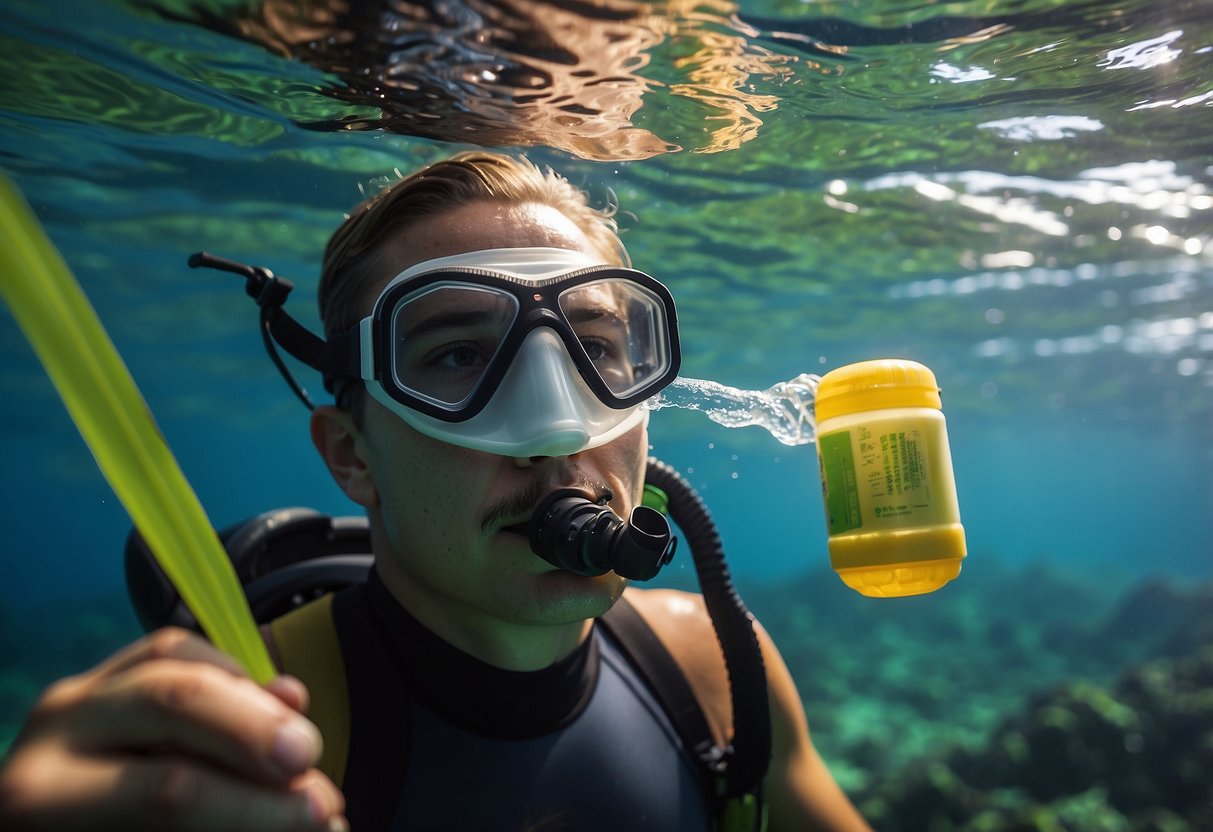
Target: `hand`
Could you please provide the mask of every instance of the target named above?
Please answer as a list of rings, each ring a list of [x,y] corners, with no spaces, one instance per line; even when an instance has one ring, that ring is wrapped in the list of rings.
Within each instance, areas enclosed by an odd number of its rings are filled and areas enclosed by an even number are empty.
[[[194,634],[175,628],[150,634],[89,672],[54,683],[41,697],[0,768],[0,828],[13,832],[28,830],[218,830],[270,832],[281,830],[346,830],[343,796],[330,780],[313,767],[321,751],[320,734],[301,714],[307,707],[307,691],[297,679],[281,676],[263,688],[248,679],[234,661]]]

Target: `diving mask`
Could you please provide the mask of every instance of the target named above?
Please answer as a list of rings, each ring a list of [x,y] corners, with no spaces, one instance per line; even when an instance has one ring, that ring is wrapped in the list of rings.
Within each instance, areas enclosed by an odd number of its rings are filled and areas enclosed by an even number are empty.
[[[363,379],[370,395],[417,430],[436,439],[472,449],[510,456],[562,456],[605,444],[642,422],[648,414],[640,405],[677,377],[680,359],[675,308],[670,292],[654,278],[633,269],[602,265],[579,251],[535,247],[482,250],[435,259],[412,266],[387,283],[370,313],[359,324],[325,342],[308,332],[280,309],[290,286],[268,272],[197,254],[190,264],[215,266],[247,275],[250,294],[258,298],[271,355],[301,398],[311,403],[278,359],[269,336],[291,354],[324,373],[328,389],[346,380]]]
[[[679,356],[674,305],[668,290],[653,278],[635,270],[601,265],[580,252],[538,247],[484,250],[435,259],[412,266],[387,284],[368,318],[333,341],[348,339],[350,355],[359,355],[359,373],[373,397],[419,431],[440,440],[486,452],[514,456],[565,455],[608,442],[641,422],[646,412],[638,406],[670,382],[678,372]]]

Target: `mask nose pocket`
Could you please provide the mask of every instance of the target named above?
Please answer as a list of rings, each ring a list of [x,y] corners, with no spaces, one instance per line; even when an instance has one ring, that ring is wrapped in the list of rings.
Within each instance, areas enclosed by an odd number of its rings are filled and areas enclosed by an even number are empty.
[[[491,410],[500,411],[501,424],[513,424],[517,436],[530,451],[529,455],[565,455],[583,449],[589,441],[595,421],[593,411],[602,407],[578,373],[558,336],[548,327],[539,327],[528,335],[484,414]]]

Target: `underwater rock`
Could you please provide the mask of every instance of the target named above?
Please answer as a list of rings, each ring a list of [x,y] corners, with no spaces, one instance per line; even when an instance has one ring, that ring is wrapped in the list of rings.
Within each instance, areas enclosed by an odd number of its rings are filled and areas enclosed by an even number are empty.
[[[1106,655],[1124,657],[1135,653],[1140,657],[1178,656],[1193,652],[1200,644],[1213,642],[1213,583],[1192,588],[1182,587],[1157,579],[1144,582],[1128,593],[1096,631],[1088,639],[1090,650]]]
[[[1194,832],[1213,828],[1213,641],[1184,656],[1158,659],[1130,668],[1110,690],[1088,682],[1069,683],[1034,698],[1024,714],[1005,720],[984,750],[954,750],[935,761],[909,766],[899,778],[885,779],[858,802],[880,832],[959,830],[966,832],[1084,832],[1091,830]]]
[[[1020,768],[1018,781],[1034,799],[1044,802],[1087,791],[1127,767],[1126,756],[1133,752],[1128,736],[1140,736],[1141,727],[1136,713],[1104,690],[1088,683],[1078,683],[1062,689],[1039,704],[1029,715],[1021,733],[1027,748],[1027,756]]]
[[[829,570],[818,570],[771,586],[746,587],[747,602],[774,637],[796,681],[818,741],[831,760],[868,769],[872,780],[952,741],[974,742],[988,735],[1007,712],[1022,708],[1026,693],[1077,675],[1104,681],[1113,679],[1126,660],[1091,657],[1087,642],[1115,607],[1116,597],[1109,587],[1093,587],[1047,563],[1021,568],[975,558],[972,570],[966,565],[964,579],[928,596],[875,601],[848,590]],[[872,770],[855,756],[868,741],[886,745],[881,767]],[[882,724],[893,719],[907,728],[891,739]],[[1050,628],[1063,635],[1048,644]],[[861,756],[868,762],[875,757],[868,747]]]
[[[974,815],[981,804],[981,795],[962,781],[943,763],[936,762],[928,765],[913,774],[895,802],[898,818],[930,817],[935,826],[955,828]]]

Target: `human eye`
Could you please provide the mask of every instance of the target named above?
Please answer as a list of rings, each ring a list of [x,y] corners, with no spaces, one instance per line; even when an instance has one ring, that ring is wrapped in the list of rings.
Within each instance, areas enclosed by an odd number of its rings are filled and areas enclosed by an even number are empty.
[[[631,381],[632,369],[625,342],[616,337],[590,336],[582,336],[580,340],[587,355],[607,384],[613,389],[618,388],[622,383]]]
[[[396,378],[405,388],[441,402],[454,403],[463,400],[476,386],[493,356],[496,341],[466,334],[450,337],[431,332],[428,337],[417,339],[397,351]]]
[[[444,344],[427,352],[423,361],[424,365],[436,371],[447,370],[453,371],[482,368],[487,364],[489,357],[481,344],[470,340],[465,340]]]
[[[617,352],[611,343],[606,339],[598,337],[582,337],[580,340],[583,348],[590,359],[596,363],[607,360],[613,356]]]

